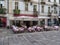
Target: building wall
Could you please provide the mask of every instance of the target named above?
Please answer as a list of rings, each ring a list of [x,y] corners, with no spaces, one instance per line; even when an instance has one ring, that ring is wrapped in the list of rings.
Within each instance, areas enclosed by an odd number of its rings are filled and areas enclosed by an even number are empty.
[[[52,4],[53,6],[54,0],[51,0],[51,2],[48,2],[48,0],[45,0],[46,5],[45,3],[44,8],[44,12],[46,12],[47,14],[48,10],[49,5],[51,8]],[[15,2],[16,0],[11,1],[13,0],[9,0],[9,13],[12,13],[14,8],[15,8]],[[28,11],[33,11],[33,5],[37,5],[37,12],[38,10],[38,1],[39,0],[35,1],[31,6],[29,2],[28,4]],[[17,0],[17,1],[19,4],[19,9],[24,11],[25,9],[25,3],[22,1]],[[3,1],[0,1],[1,4],[3,4],[3,6],[7,8],[7,0]],[[40,12],[41,14],[41,10],[42,6],[41,8],[42,5],[40,3]],[[59,0],[56,0],[58,6],[59,6]],[[56,7],[58,12],[60,11],[58,9],[59,7]],[[50,9],[55,10],[53,8]],[[41,3],[41,0],[40,1]]]
[[[53,8],[50,7],[54,4],[54,1],[52,0],[50,1],[52,2],[48,2],[48,0],[46,0],[45,4],[46,3],[44,6],[44,14],[47,13],[48,13],[48,8],[49,6],[52,11],[53,9],[53,11],[54,12],[54,6]],[[20,4],[18,4],[19,6],[18,5],[19,9],[25,11],[25,3],[22,1],[23,2],[19,1],[18,3]],[[33,11],[33,5],[37,5],[37,12],[38,10],[38,3],[36,3],[34,2],[31,6],[29,2],[28,5],[28,11]],[[9,5],[11,5],[9,9],[10,12],[13,12],[13,10],[15,7],[15,1],[14,1]],[[42,5],[40,3],[40,12],[41,14],[41,10],[42,6],[41,8]],[[57,1],[57,5],[60,3],[58,2],[60,1],[56,0]],[[59,12],[58,9],[58,7],[55,8],[57,8],[57,12]],[[53,13],[53,16],[55,14]],[[57,13],[56,15],[58,15]],[[12,8],[12,9],[11,10],[11,8]]]
[[[9,6],[7,3],[8,1],[6,0],[4,1],[0,1],[1,5],[2,3],[4,7],[8,9],[8,13],[6,14],[7,18],[11,18],[10,19],[15,16],[13,16],[13,11],[15,8],[15,2],[19,2],[18,3],[19,6],[18,6],[21,11],[19,12],[22,14],[33,14],[33,6],[36,5],[37,5],[37,10],[38,12],[39,10],[39,15],[37,16],[42,17],[40,16],[44,17],[48,17],[48,7],[50,7],[50,11],[52,11],[53,9],[52,15],[51,19],[52,17],[52,21],[55,17],[58,18],[59,14],[59,8],[60,4],[59,4],[59,0],[56,0],[56,4],[59,6],[55,7],[57,8],[57,14],[54,13],[54,6],[52,8],[53,3],[54,4],[54,0],[51,0],[49,3],[48,0],[44,0],[44,2],[47,4],[44,4],[44,13],[41,12],[42,6],[41,8],[42,4],[40,3],[40,9],[38,10],[39,6],[38,8],[38,2],[40,1],[41,2],[42,0],[33,1],[33,0],[32,1],[28,3],[28,11],[25,11],[25,2],[22,0],[9,0]],[[32,5],[29,4],[32,2]],[[9,22],[9,19],[8,20]],[[47,18],[47,20],[48,20],[48,19]],[[46,22],[45,21],[45,23],[46,23]]]
[[[50,7],[50,13],[53,10],[51,19],[53,24],[53,20],[54,18],[57,18],[58,15],[59,15],[59,7],[60,5],[59,5],[59,0],[56,0],[56,3],[58,6],[56,8],[57,8],[57,14],[54,13],[54,6],[52,7],[52,5],[54,4],[54,0],[51,0],[49,3],[48,0],[44,0],[44,2],[47,4],[44,4],[44,13],[41,12],[42,10],[41,9],[43,8],[41,6],[43,5],[40,3],[42,0],[36,0],[36,1],[34,1],[32,0],[32,5],[30,5],[30,2],[28,3],[28,11],[25,11],[25,2],[22,1],[21,0],[14,0],[12,1],[12,0],[10,1],[10,5],[9,6],[11,7],[9,8],[9,13],[12,13],[13,14],[13,9],[15,9],[15,2],[18,2],[18,4],[19,6],[18,6],[21,11],[20,11],[20,14],[33,14],[33,5],[37,5],[37,11],[39,11],[39,15],[38,16],[41,17],[42,16],[42,17],[48,17],[48,7]],[[45,19],[45,23],[47,25],[47,20],[49,20],[47,18]],[[40,6],[40,8],[38,6],[38,2],[40,3],[39,5]],[[40,2],[39,2],[40,1]],[[39,8],[39,9],[38,8]],[[42,19],[42,18],[41,18]],[[39,21],[40,21],[40,20]],[[39,23],[40,23],[40,22]]]

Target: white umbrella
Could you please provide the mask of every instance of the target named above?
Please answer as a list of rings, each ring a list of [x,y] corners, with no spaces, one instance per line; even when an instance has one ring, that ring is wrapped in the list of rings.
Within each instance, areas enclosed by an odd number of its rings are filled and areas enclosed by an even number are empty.
[[[37,18],[39,19],[49,19],[49,17],[41,16],[39,17]]]
[[[34,17],[26,16],[20,16],[18,17],[16,18],[32,18]]]
[[[21,20],[28,19],[26,20],[31,19],[34,17],[26,16],[18,16],[20,17],[15,17],[16,20]]]

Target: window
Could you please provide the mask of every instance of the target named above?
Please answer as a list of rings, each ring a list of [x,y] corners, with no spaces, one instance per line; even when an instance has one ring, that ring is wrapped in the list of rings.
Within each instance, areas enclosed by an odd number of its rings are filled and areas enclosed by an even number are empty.
[[[28,3],[25,3],[25,11],[28,11]]]
[[[54,0],[54,3],[56,3],[56,0]]]
[[[48,12],[50,12],[50,7],[48,7]]]
[[[2,4],[0,4],[0,8],[2,8]]]
[[[60,0],[59,0],[59,4],[60,4]]]
[[[37,11],[37,5],[34,5],[33,11]]]
[[[48,19],[48,26],[51,26],[52,24],[51,19]]]
[[[54,25],[56,25],[57,21],[57,19],[55,18],[52,20],[54,21]]]
[[[41,0],[42,3],[44,0]]]
[[[15,9],[18,9],[18,2],[15,2]]]
[[[50,2],[50,0],[47,1]]]
[[[43,14],[44,12],[44,6],[40,7],[42,8],[41,11]]]
[[[45,19],[42,19],[40,22],[41,26],[45,25]]]
[[[30,2],[30,5],[32,5],[32,2]]]
[[[57,11],[56,7],[54,7],[54,8],[54,12],[56,15]]]

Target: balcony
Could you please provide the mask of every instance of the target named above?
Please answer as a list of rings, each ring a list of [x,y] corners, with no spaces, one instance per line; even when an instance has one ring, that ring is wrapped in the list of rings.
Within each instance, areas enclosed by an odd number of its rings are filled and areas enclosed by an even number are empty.
[[[42,4],[46,4],[43,0],[41,3]]]
[[[51,12],[48,12],[48,17],[51,17]]]
[[[38,15],[38,11],[33,11],[33,14],[36,18]]]
[[[52,5],[57,7],[57,4]]]
[[[32,0],[24,0],[24,2],[30,2]]]
[[[26,16],[37,17],[37,14],[39,13],[32,11],[26,11],[20,10],[20,13],[14,13],[13,11],[15,17],[16,16]]]
[[[57,7],[58,6],[57,3],[55,3],[52,5]]]
[[[18,14],[20,14],[20,10],[19,9],[15,9],[14,8],[13,13],[17,15]]]
[[[6,14],[6,9],[4,8],[0,8],[0,14]]]

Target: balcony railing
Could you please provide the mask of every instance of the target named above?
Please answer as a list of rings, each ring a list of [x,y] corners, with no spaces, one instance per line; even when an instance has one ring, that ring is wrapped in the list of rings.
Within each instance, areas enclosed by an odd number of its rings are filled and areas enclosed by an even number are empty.
[[[57,14],[57,11],[55,11],[54,14]]]
[[[43,0],[41,3],[42,4],[46,4]]]
[[[38,11],[34,11],[33,15],[37,17],[38,15]]]
[[[20,14],[20,10],[18,9],[14,9],[13,12],[15,14]]]
[[[57,3],[55,3],[52,5],[57,7],[58,6]]]
[[[14,13],[13,11],[15,17],[16,16],[28,16],[37,17],[38,16],[38,12],[37,11],[33,12],[35,11],[26,11],[20,10],[20,13]]]
[[[6,9],[4,8],[0,8],[0,14],[6,14]]]
[[[30,2],[32,0],[24,0],[24,2]]]
[[[57,4],[52,5],[57,7]]]

